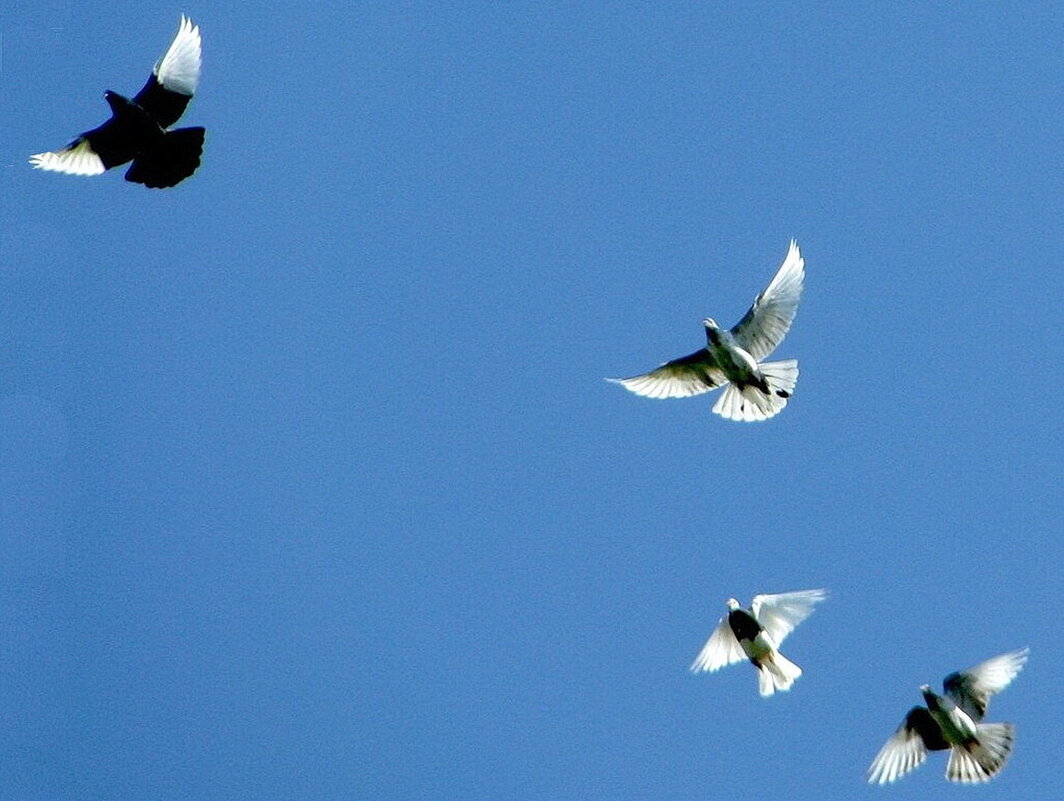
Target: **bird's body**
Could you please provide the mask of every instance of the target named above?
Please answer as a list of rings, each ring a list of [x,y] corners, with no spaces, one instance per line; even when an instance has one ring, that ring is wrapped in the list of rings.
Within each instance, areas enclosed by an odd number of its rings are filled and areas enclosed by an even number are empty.
[[[894,781],[923,763],[928,751],[951,750],[946,772],[948,780],[967,783],[987,781],[1002,769],[1012,754],[1015,727],[1010,723],[982,723],[990,696],[1007,686],[1027,661],[1028,649],[1024,648],[995,657],[965,671],[952,673],[944,679],[944,695],[935,694],[928,684],[920,687],[926,707],[912,707],[901,725],[880,750],[869,769],[869,781],[881,784]]]
[[[749,609],[744,609],[734,597],[727,600],[728,614],[720,620],[691,667],[692,672],[715,671],[724,666],[746,658],[758,669],[760,695],[769,696],[780,690],[788,690],[802,673],[801,668],[782,655],[778,649],[783,640],[795,626],[812,612],[814,605],[828,597],[824,590],[818,589],[773,595],[758,595],[753,598]]]
[[[112,117],[96,128],[81,134],[62,150],[33,155],[30,160],[35,168],[78,175],[95,175],[128,162],[133,162],[125,176],[127,180],[155,188],[170,187],[192,174],[199,167],[205,133],[202,126],[168,130],[181,116],[197,87],[201,64],[201,39],[198,27],[182,15],[179,31],[166,53],[156,66],[143,88],[131,99],[109,90],[104,95],[111,109]]]
[[[728,419],[747,421],[763,420],[775,415],[785,407],[797,382],[798,370],[797,360],[762,362],[782,341],[795,316],[804,281],[804,262],[796,243],[792,240],[787,257],[766,289],[759,295],[746,315],[730,330],[721,328],[711,317],[703,321],[707,342],[705,347],[689,355],[667,362],[649,373],[624,379],[607,379],[637,394],[655,398],[686,397],[726,387],[712,411]]]
[[[922,685],[921,690],[927,708],[932,718],[938,726],[944,741],[948,743],[968,743],[977,739],[977,723],[948,697],[939,696],[932,691],[929,685]]]

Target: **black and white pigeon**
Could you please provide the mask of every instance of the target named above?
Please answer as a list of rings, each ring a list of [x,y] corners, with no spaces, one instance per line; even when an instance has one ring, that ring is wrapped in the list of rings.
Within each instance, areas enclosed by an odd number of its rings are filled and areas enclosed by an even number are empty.
[[[737,599],[729,598],[726,603],[730,612],[721,619],[691,666],[691,672],[712,671],[747,658],[759,670],[759,691],[762,696],[771,696],[778,690],[787,691],[802,673],[802,669],[781,654],[778,648],[789,633],[813,611],[815,605],[828,597],[824,588],[770,595],[764,593],[753,598],[749,609],[743,609]]]
[[[966,670],[952,673],[943,680],[944,695],[936,695],[927,684],[920,687],[927,707],[914,706],[907,714],[901,725],[882,747],[869,768],[869,783],[891,783],[925,762],[928,751],[951,750],[945,777],[952,781],[968,783],[986,782],[1004,767],[1013,750],[1014,725],[1010,723],[982,723],[990,696],[1005,688],[1024,666],[1030,649],[1025,648],[997,656]]]
[[[711,317],[703,320],[707,342],[706,347],[686,356],[668,362],[648,373],[628,378],[607,380],[621,385],[634,393],[653,398],[689,397],[727,385],[711,411],[727,419],[742,421],[760,421],[774,416],[786,406],[796,384],[799,372],[797,360],[763,362],[783,340],[794,319],[803,288],[804,262],[796,242],[792,239],[786,258],[767,288],[758,296],[745,316],[730,330],[721,329]]]
[[[62,150],[32,155],[29,160],[35,168],[77,175],[98,175],[112,168],[133,161],[125,176],[126,180],[154,188],[172,187],[190,175],[199,167],[205,132],[201,126],[168,130],[182,115],[197,87],[201,69],[201,40],[199,28],[182,14],[178,33],[142,89],[131,100],[110,90],[103,94],[112,111],[112,117],[100,126],[81,134]]]

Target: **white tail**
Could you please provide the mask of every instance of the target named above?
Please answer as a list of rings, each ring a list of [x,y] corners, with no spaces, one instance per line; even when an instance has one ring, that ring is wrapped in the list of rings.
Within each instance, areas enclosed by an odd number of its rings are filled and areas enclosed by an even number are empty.
[[[759,366],[771,392],[767,395],[756,387],[747,385],[741,389],[734,384],[728,384],[713,408],[713,412],[732,420],[749,422],[765,420],[776,415],[785,407],[797,381],[798,375],[798,364],[795,359],[775,362],[764,363]]]
[[[796,679],[802,675],[802,669],[777,651],[772,651],[760,660],[759,669],[759,688],[761,696],[771,696],[776,691],[785,691],[790,689]]]
[[[947,778],[953,781],[969,783],[987,781],[1004,767],[1012,753],[1014,737],[1014,725],[1009,723],[991,723],[977,725],[977,740],[971,743],[953,746],[946,772]]]
[[[779,392],[785,393],[784,401],[792,394],[797,382],[799,372],[797,360],[788,360],[764,363],[759,365],[761,371],[774,395],[778,396]]]

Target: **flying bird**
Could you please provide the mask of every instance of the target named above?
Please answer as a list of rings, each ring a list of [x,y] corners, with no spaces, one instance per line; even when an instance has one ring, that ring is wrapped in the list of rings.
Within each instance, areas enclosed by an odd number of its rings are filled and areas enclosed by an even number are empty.
[[[968,783],[986,782],[1003,768],[1013,751],[1014,727],[1012,723],[982,723],[990,696],[1005,688],[1024,666],[1030,649],[1024,648],[997,656],[966,670],[952,673],[943,680],[944,695],[936,695],[926,683],[920,688],[927,706],[914,706],[894,734],[886,742],[869,767],[868,782],[882,784],[892,782],[919,766],[925,761],[928,751],[951,750],[945,777],[952,781]]]
[[[737,599],[729,598],[726,603],[729,613],[721,619],[691,666],[691,672],[712,671],[746,658],[759,670],[759,694],[770,697],[776,691],[789,690],[793,683],[802,673],[802,669],[781,654],[778,648],[789,633],[813,611],[815,605],[828,597],[825,589],[815,589],[770,595],[758,595],[753,598],[749,609],[743,609]]]
[[[172,187],[190,175],[199,167],[205,132],[201,126],[168,130],[182,115],[197,87],[201,68],[201,40],[199,28],[182,14],[177,35],[143,87],[131,100],[110,90],[103,93],[113,115],[99,127],[83,133],[61,150],[36,154],[29,159],[35,168],[77,175],[96,175],[131,161],[124,179],[153,188]]]
[[[799,373],[797,360],[764,362],[784,338],[794,320],[803,287],[804,262],[796,242],[792,239],[786,258],[767,288],[758,296],[745,316],[730,330],[722,329],[711,317],[703,320],[707,343],[706,347],[686,356],[667,362],[651,372],[628,378],[607,380],[621,385],[636,394],[654,398],[690,397],[725,385],[725,390],[711,411],[725,418],[740,421],[760,421],[774,416],[785,407],[795,387]]]

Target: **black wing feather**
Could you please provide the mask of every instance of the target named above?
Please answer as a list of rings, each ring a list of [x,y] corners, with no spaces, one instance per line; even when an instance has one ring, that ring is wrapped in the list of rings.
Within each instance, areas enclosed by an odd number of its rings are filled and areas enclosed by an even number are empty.
[[[167,89],[161,85],[153,72],[145,85],[132,100],[145,110],[160,127],[166,129],[178,121],[184,112],[192,96]]]

